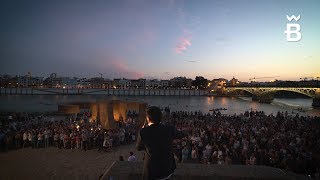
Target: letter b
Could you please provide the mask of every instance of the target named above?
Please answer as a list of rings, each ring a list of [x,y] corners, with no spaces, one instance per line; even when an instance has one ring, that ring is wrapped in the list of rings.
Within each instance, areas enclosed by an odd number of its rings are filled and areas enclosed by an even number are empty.
[[[287,24],[287,28],[286,31],[283,32],[285,33],[287,37],[287,41],[292,42],[296,42],[301,40],[302,36],[301,32],[300,31],[301,29],[299,24],[293,24],[289,23],[291,24]],[[292,37],[292,34],[294,34],[297,36]]]

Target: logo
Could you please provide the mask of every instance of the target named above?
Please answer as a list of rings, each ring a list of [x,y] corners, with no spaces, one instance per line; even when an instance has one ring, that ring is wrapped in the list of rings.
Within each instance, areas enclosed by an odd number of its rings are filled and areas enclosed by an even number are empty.
[[[284,32],[286,35],[287,41],[290,42],[297,42],[301,40],[302,36],[301,32],[300,31],[301,29],[300,24],[296,23],[287,23],[286,30]],[[288,21],[290,22],[294,20],[297,22],[300,20],[300,15],[297,16],[297,17],[294,15],[290,16],[286,15]]]

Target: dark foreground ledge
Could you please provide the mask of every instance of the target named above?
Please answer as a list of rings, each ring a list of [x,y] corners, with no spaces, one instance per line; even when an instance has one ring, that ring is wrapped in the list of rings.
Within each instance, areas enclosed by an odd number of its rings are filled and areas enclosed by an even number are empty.
[[[178,164],[172,179],[177,180],[201,180],[218,179],[237,180],[241,179],[258,180],[264,179],[265,180],[295,180],[306,179],[310,180],[310,178],[300,175],[295,174],[290,172],[286,172],[279,169],[265,166],[255,166],[233,165],[215,165],[193,164],[186,163],[184,164]],[[142,174],[143,162],[125,162],[115,161],[108,169],[104,174],[102,178],[104,180],[124,180],[128,179],[133,180],[141,180]]]

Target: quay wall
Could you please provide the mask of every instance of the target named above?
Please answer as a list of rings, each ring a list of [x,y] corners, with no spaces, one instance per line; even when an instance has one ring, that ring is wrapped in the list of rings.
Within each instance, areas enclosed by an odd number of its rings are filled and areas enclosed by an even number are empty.
[[[51,88],[0,88],[0,95],[91,95],[98,95],[121,96],[205,96],[209,94],[206,90],[188,89],[73,89]]]

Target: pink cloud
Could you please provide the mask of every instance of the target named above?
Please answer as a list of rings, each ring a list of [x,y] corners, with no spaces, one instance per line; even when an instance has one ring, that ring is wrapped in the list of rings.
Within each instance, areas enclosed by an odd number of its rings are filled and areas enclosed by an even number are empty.
[[[102,73],[108,78],[129,78],[136,79],[141,78],[145,76],[144,72],[141,71],[136,69],[128,64],[128,60],[123,58],[119,55],[113,52],[112,52],[109,47],[102,47],[98,49],[97,49],[93,52],[91,56],[89,56],[90,61],[88,61],[89,66],[90,66],[94,67],[95,71]],[[106,51],[106,49],[109,49],[109,51]]]
[[[143,72],[130,69],[130,67],[121,59],[117,58],[113,58],[110,63],[111,68],[117,73],[119,73],[121,77],[128,78],[136,79],[144,77],[144,73]]]
[[[189,46],[193,45],[192,44],[191,41],[191,37],[190,35],[188,36],[184,36],[180,38],[176,46],[175,51],[176,53],[180,54],[187,50]]]
[[[183,6],[183,0],[182,2],[182,6],[176,9],[177,17],[178,22],[177,23],[182,32],[182,34],[178,40],[176,45],[175,48],[175,53],[180,54],[184,53],[192,44],[192,38],[191,34],[192,34],[191,30],[188,28],[188,24],[185,22],[190,19],[189,18],[188,14],[185,13]]]

